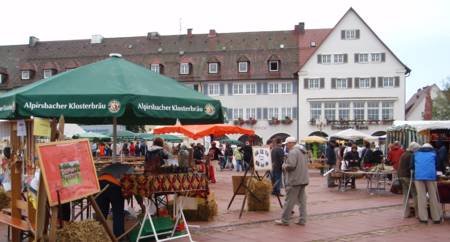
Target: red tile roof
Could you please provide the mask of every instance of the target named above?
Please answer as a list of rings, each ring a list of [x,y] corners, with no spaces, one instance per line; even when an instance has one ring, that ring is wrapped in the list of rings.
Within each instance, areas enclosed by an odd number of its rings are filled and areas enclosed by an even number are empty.
[[[309,59],[315,51],[322,43],[326,38],[331,31],[333,29],[307,29],[304,33],[299,35],[299,67],[301,68]],[[310,44],[315,41],[315,47]]]

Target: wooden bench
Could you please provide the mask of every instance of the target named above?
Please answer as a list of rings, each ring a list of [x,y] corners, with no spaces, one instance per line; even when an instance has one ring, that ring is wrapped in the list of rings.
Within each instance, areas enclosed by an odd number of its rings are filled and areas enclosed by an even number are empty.
[[[3,223],[20,230],[26,232],[30,232],[31,230],[30,225],[24,220],[18,218],[14,218],[9,215],[2,213],[0,213],[0,223]]]

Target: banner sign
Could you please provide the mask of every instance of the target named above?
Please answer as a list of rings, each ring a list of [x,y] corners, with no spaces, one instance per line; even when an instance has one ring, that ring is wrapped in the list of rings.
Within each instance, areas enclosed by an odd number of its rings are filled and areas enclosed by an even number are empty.
[[[58,205],[58,194],[61,204],[80,199],[99,192],[99,184],[89,142],[86,138],[79,140],[67,141],[42,144],[38,145],[39,162],[43,178],[47,193],[50,206]]]
[[[36,116],[33,121],[33,135],[36,136],[50,137],[51,132],[50,121],[49,119],[37,118]]]
[[[252,147],[253,151],[253,153],[254,167],[256,171],[268,171],[272,170],[271,152],[269,147]]]

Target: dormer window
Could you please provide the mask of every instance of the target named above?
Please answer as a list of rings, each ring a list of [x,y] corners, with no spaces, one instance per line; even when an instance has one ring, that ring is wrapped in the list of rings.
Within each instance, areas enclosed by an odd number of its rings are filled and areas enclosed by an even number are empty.
[[[180,75],[186,75],[190,74],[190,63],[180,63],[180,67],[179,72]]]
[[[45,79],[50,77],[54,75],[55,73],[56,75],[56,70],[54,69],[45,69],[43,72],[43,78]]]
[[[269,61],[269,71],[272,72],[278,72],[280,68],[280,61],[276,60],[273,60]]]
[[[21,73],[21,79],[24,80],[30,80],[31,78],[31,71],[29,70],[22,70]]]
[[[215,74],[219,73],[219,63],[215,62],[211,63],[208,63],[208,73],[211,74]]]
[[[248,71],[248,64],[250,64],[246,61],[242,61],[238,63],[239,73],[247,73]]]

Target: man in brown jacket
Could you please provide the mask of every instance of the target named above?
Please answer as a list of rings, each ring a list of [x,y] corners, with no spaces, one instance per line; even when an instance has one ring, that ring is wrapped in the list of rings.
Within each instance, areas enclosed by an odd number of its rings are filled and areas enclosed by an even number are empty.
[[[286,191],[286,199],[283,208],[282,216],[281,220],[276,220],[275,223],[279,225],[289,225],[289,221],[293,207],[297,204],[299,205],[300,218],[296,223],[300,225],[305,225],[307,216],[306,205],[306,194],[305,189],[309,182],[308,167],[307,161],[305,158],[305,152],[300,145],[296,145],[297,141],[294,137],[288,137],[285,142],[289,152],[286,160],[282,167],[284,172]]]

